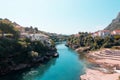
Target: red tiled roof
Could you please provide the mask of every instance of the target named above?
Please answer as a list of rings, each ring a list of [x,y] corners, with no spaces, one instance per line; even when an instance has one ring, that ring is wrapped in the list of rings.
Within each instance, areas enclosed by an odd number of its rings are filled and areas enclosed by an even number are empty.
[[[98,35],[99,33],[98,34],[99,31],[95,32],[94,31],[93,35]]]
[[[73,36],[79,37],[80,35],[81,34],[76,34]]]
[[[115,32],[120,33],[120,30],[114,30]]]

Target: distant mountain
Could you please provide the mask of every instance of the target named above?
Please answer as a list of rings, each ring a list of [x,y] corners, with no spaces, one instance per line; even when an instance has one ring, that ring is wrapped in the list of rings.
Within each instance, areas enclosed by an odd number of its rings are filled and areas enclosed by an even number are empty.
[[[116,29],[120,29],[120,11],[118,15],[115,19],[112,20],[111,24],[108,25],[105,29],[106,30],[108,30],[112,31]]]

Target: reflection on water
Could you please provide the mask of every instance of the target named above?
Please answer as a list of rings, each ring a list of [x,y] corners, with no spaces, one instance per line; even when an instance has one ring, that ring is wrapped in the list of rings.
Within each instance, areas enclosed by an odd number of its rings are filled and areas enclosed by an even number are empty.
[[[86,66],[86,62],[82,55],[77,54],[77,52],[74,52],[76,51],[69,49],[71,48],[66,47],[64,43],[62,44],[58,44],[56,47],[59,54],[59,58],[53,59],[48,62],[49,63],[43,64],[41,65],[36,67],[27,69],[11,74],[8,75],[3,77],[0,77],[0,80],[80,80],[80,75],[84,74],[84,73]]]
[[[9,74],[5,76],[0,77],[0,80],[34,80],[34,78],[40,76],[38,77],[42,77],[43,74],[44,76],[44,74],[47,70],[48,68],[49,70],[50,66],[55,65],[56,62],[56,58],[55,58],[51,60],[46,64],[42,64],[38,66],[32,67],[34,68],[29,68],[16,72]]]
[[[46,64],[42,65],[40,65],[40,66],[36,68],[32,68],[31,70],[26,73],[23,74],[23,80],[34,80],[35,77],[37,77],[41,78],[44,74],[50,67],[55,65],[56,63],[56,59],[51,59],[53,60],[49,60],[51,61]]]

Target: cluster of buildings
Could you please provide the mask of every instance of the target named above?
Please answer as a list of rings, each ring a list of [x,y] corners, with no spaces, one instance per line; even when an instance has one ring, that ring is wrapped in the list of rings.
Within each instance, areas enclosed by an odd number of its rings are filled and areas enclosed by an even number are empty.
[[[98,36],[104,38],[107,36],[116,35],[120,35],[120,29],[117,29],[112,31],[108,30],[100,30],[93,33],[87,33],[86,31],[86,34],[90,34],[93,38],[94,37]],[[82,33],[77,33],[79,34],[74,34],[75,37],[79,37]]]
[[[39,33],[21,33],[21,38],[28,38],[32,41],[41,41],[41,42],[49,47],[51,46],[51,39],[48,39],[50,38],[46,35]]]
[[[49,36],[46,35],[41,33],[32,32],[32,33],[25,31],[25,28],[20,26],[16,26],[17,30],[21,31],[20,32],[20,38],[28,38],[32,41],[42,41],[40,42],[48,46],[49,48],[51,45],[51,38],[50,40]]]
[[[120,35],[120,30],[115,30],[111,31],[107,30],[99,30],[99,31],[92,33],[91,32],[92,37],[94,37],[99,36],[104,38],[104,37],[112,35]]]

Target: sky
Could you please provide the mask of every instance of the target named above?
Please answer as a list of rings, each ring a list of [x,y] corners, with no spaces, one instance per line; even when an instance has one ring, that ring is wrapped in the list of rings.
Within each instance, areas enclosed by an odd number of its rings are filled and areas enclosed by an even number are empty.
[[[7,18],[14,22],[14,21],[23,26],[27,27],[31,26],[36,27],[40,30],[48,32],[64,34],[74,34],[80,32],[92,32],[103,29],[111,23],[112,19],[116,18],[116,17],[120,11],[120,0],[0,0],[0,18]]]

